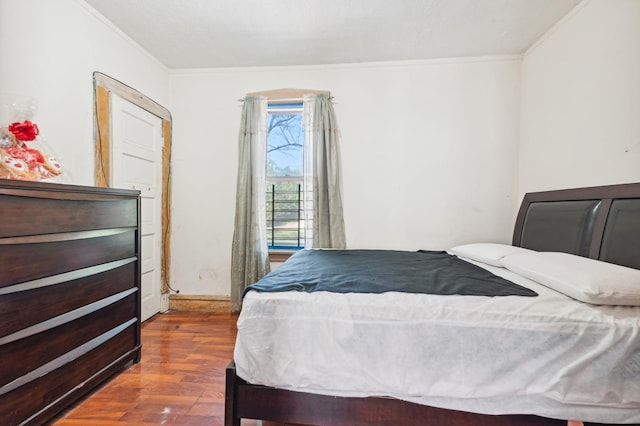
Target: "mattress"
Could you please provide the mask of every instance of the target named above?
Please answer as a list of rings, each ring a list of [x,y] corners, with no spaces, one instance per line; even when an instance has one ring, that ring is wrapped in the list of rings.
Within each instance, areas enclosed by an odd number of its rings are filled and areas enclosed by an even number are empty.
[[[391,292],[380,294],[339,294],[324,292],[307,293],[291,291],[278,293],[248,292],[244,298],[234,355],[238,376],[251,383],[304,392],[341,396],[386,396],[437,407],[490,414],[534,414],[548,417],[596,422],[640,423],[640,307],[591,305],[577,301],[505,269],[474,262],[494,273],[537,292],[539,297],[504,296],[500,297],[432,295]]]

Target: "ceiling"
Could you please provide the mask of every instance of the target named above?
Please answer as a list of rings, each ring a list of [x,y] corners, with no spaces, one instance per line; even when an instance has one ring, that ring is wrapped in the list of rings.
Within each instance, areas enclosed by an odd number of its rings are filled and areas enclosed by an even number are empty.
[[[551,27],[576,6],[582,0],[84,0],[170,69],[333,64],[497,55],[521,54]]]

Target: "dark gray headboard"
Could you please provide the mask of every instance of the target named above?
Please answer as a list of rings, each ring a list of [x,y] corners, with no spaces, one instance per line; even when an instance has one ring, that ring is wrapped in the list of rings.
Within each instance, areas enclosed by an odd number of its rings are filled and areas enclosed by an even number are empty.
[[[539,251],[561,251],[640,269],[640,183],[627,184],[527,193],[524,197],[516,221],[513,239],[513,245],[524,247]]]

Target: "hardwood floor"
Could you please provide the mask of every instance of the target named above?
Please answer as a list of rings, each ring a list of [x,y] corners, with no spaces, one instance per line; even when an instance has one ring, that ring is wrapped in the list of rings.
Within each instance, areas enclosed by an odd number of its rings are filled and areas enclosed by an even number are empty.
[[[142,325],[142,360],[115,377],[52,422],[54,426],[167,425],[200,425],[215,426],[224,424],[224,391],[225,369],[231,359],[237,330],[236,325],[237,315],[194,312],[169,312],[157,315]],[[257,421],[243,421],[242,426],[256,426]]]

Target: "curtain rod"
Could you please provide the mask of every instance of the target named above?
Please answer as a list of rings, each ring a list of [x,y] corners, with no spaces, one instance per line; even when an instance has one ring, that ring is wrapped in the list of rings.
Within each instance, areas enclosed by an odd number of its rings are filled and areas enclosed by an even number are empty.
[[[289,99],[271,99],[273,100],[268,99],[268,103],[271,104],[278,104],[282,103],[283,104],[295,102],[298,103],[302,101],[302,98],[291,98]],[[240,98],[239,97],[238,102],[243,102],[247,99],[245,98]],[[329,100],[333,102],[334,98],[333,96],[329,96]],[[249,94],[248,94],[247,96],[254,96]]]
[[[302,98],[297,98],[283,99],[277,98],[279,99],[270,99],[268,100],[270,104],[279,103],[287,103],[294,102],[298,103],[302,101]]]
[[[268,100],[273,101],[289,101],[293,99],[297,100],[302,99],[303,96],[309,94],[324,94],[331,97],[330,91],[323,90],[303,89],[298,89],[286,88],[284,89],[280,89],[247,93],[246,97],[247,96],[265,96]]]

